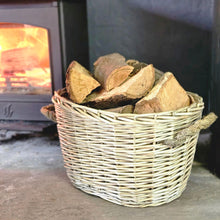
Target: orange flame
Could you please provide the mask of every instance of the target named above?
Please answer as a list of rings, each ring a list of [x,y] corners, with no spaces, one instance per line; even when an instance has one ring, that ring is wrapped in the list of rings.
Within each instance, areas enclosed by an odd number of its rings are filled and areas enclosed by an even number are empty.
[[[48,31],[44,28],[21,24],[4,23],[0,23],[0,89],[0,93],[4,92],[12,87],[17,87],[18,89],[24,87],[30,87],[31,92],[50,94],[51,92],[51,82],[50,59],[49,52]],[[5,90],[1,90],[4,86],[8,88]]]

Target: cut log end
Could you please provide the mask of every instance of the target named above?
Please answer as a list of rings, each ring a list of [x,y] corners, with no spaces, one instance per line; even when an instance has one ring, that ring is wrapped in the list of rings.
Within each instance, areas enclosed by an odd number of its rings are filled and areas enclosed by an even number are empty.
[[[187,93],[181,86],[176,79],[172,73],[168,72],[161,77],[161,78],[158,82],[153,88],[148,95],[147,95],[139,101],[136,103],[134,113],[140,114],[147,113],[153,113],[176,110],[190,105],[190,99]]]
[[[95,89],[99,86],[100,86],[100,83],[98,82],[92,77],[91,73],[77,62],[75,61],[73,61],[69,66],[67,70],[66,77],[66,88],[70,98],[73,102],[78,103],[82,103],[85,98]]]
[[[110,76],[108,78],[106,82],[106,85],[105,90],[108,91],[109,91],[116,87],[121,85],[127,78],[128,80],[129,75],[130,75],[134,68],[134,67],[127,65],[114,70]]]
[[[127,85],[126,94],[128,97],[136,99],[137,98],[141,98],[147,94],[151,89],[152,88],[155,81],[155,72],[154,68],[152,64],[151,64],[147,66],[146,66],[140,70],[140,71],[130,78],[130,84]]]
[[[125,57],[117,53],[112,53],[114,54],[109,54],[98,58],[94,63],[94,76],[101,84],[103,88],[107,91],[109,91],[114,88],[120,85],[128,78],[130,74],[133,70],[133,67],[128,65],[125,61]]]

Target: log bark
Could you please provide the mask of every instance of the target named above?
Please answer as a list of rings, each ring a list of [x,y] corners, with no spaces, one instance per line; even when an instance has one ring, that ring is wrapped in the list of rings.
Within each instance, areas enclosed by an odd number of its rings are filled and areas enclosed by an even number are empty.
[[[134,67],[134,69],[130,75],[131,76],[135,74],[142,68],[148,65],[149,64],[147,64],[143,62],[139,62],[138,60],[130,59],[126,61],[127,64]],[[156,68],[154,66],[155,72],[155,83],[159,80],[164,73]]]
[[[178,82],[172,73],[168,72],[161,77],[161,78],[158,82],[153,88],[146,96],[136,103],[134,113],[140,114],[147,113],[154,113],[167,111],[176,110],[180,108],[188,106],[190,103],[190,99],[186,92]]]
[[[75,61],[73,61],[69,66],[66,73],[66,89],[69,95],[69,97],[73,102],[78,103],[82,103],[85,98],[95,89],[100,86],[100,83],[95,80],[92,76],[90,72],[77,62]]]
[[[108,92],[104,90],[98,91],[100,92],[95,92],[88,96],[84,101],[85,104],[92,107],[102,109],[112,108],[128,104],[130,101],[138,99],[142,97],[148,93],[152,87],[154,83],[155,79],[155,72],[152,64],[143,68],[135,75],[130,78],[120,86],[115,88]]]
[[[134,68],[126,63],[125,61],[125,57],[117,53],[112,53],[114,54],[110,54],[103,56],[99,57],[94,63],[94,75],[96,79],[100,82],[103,88],[107,91],[109,91],[114,88],[120,85],[127,79]]]
[[[130,59],[125,62],[128,64],[128,65],[133,67],[134,68],[131,74],[129,75],[132,76],[134,75],[141,70],[143,68],[147,66],[147,64],[142,62],[136,61],[138,60]]]

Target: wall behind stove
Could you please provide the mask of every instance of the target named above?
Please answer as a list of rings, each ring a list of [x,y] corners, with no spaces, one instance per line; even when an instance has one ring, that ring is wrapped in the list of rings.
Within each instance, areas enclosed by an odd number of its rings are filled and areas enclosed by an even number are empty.
[[[155,67],[164,71],[172,71],[185,89],[198,93],[203,96],[207,109],[208,101],[208,82],[211,69],[211,36],[213,16],[213,10],[214,0],[187,0],[183,1],[169,0],[119,0],[88,0],[87,5],[89,36],[90,69],[98,56],[114,52],[118,52],[122,54],[127,58],[132,58],[149,63],[153,63]]]

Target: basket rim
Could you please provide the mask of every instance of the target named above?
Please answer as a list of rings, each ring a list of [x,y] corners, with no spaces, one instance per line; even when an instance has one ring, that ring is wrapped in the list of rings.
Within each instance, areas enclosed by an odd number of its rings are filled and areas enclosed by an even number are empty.
[[[197,94],[192,92],[186,91],[188,95],[192,95],[195,100],[195,102],[190,105],[186,107],[181,108],[177,110],[166,111],[162,112],[154,113],[146,113],[142,114],[130,113],[120,113],[108,111],[107,110],[97,109],[83,105],[78,104],[71,101],[66,98],[59,95],[58,92],[59,91],[54,91],[54,95],[51,100],[55,104],[62,104],[64,103],[72,107],[73,108],[81,109],[83,111],[88,113],[89,112],[99,115],[106,115],[114,117],[131,117],[135,118],[150,117],[154,118],[158,116],[174,116],[175,114],[182,113],[191,112],[189,111],[197,109],[199,108],[200,110],[204,108],[204,105],[203,98]]]

